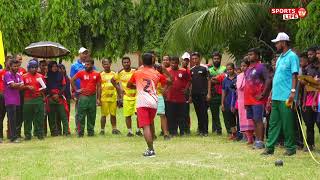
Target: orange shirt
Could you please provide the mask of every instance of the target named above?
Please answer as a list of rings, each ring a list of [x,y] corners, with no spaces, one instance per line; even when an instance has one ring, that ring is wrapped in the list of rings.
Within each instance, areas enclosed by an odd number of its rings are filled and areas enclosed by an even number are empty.
[[[80,79],[80,88],[84,91],[79,94],[86,96],[90,96],[96,94],[96,89],[97,83],[101,82],[101,78],[100,73],[99,73],[95,71],[88,72],[84,70],[83,70],[81,71],[80,71],[76,74],[75,75],[76,79]]]
[[[152,108],[157,109],[158,99],[157,90],[157,86],[159,82],[163,85],[166,83],[166,79],[164,75],[161,75],[158,71],[153,68],[149,67],[142,67],[135,71],[134,73],[129,81],[130,82],[136,85],[137,91],[137,108],[142,107]]]
[[[36,90],[32,91],[28,89],[25,90],[25,94],[24,95],[25,99],[33,99],[41,96],[41,92],[40,88],[42,87],[38,81],[37,80],[38,78],[42,78],[43,82],[44,80],[43,75],[36,73],[35,75],[29,74],[31,73],[27,73],[23,75],[22,78],[25,86],[32,86]]]

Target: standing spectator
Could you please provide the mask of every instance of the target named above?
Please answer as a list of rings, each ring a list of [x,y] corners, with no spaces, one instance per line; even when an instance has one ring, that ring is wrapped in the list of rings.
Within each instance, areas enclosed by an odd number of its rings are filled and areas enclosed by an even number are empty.
[[[87,128],[88,136],[94,136],[94,130],[96,115],[96,106],[101,104],[100,100],[101,98],[101,78],[100,74],[93,69],[94,65],[94,61],[91,59],[85,61],[85,70],[80,71],[72,77],[71,82],[72,87],[75,92],[79,93],[79,103],[77,107],[78,109],[78,116],[79,120],[77,126],[79,127],[78,132],[78,137],[84,137],[85,120],[87,116]],[[80,79],[80,89],[78,89],[75,83],[77,79]]]
[[[190,76],[185,69],[181,68],[179,68],[179,58],[177,57],[172,57],[170,62],[172,67],[168,69],[168,71],[171,76],[173,80],[172,84],[169,88],[167,96],[168,114],[167,114],[169,122],[169,131],[171,135],[177,135],[178,133],[177,129],[179,128],[180,134],[180,136],[183,136],[189,128],[188,127],[185,115],[186,109],[185,111],[186,106],[185,93],[189,88],[190,84]]]
[[[170,138],[168,130],[168,123],[167,118],[168,114],[165,110],[166,106],[168,106],[167,103],[165,105],[164,98],[165,97],[166,97],[169,84],[165,84],[164,87],[162,84],[158,83],[157,89],[158,101],[157,115],[160,116],[161,121],[161,125],[162,133],[164,137],[164,140],[170,140]],[[161,74],[163,74],[163,70],[161,65],[157,64],[155,64],[155,69]]]
[[[18,109],[21,104],[20,103],[20,95],[19,91],[23,86],[23,82],[20,75],[18,73],[19,65],[19,61],[10,58],[9,62],[10,66],[10,70],[5,73],[3,82],[4,88],[4,94],[5,108],[7,112],[9,127],[10,138],[10,142],[15,143],[20,143],[20,141],[17,136],[17,130],[16,126],[18,114]]]
[[[69,130],[69,126],[67,114],[69,114],[69,111],[67,101],[65,97],[64,98],[64,94],[66,87],[66,81],[63,74],[62,73],[58,71],[58,66],[56,62],[53,61],[49,62],[48,66],[47,81],[48,79],[47,87],[46,110],[47,110],[50,129],[51,132],[53,136],[57,135],[61,135],[61,133],[66,136],[69,136],[70,134]],[[63,131],[59,132],[57,126],[60,126],[60,121],[58,125],[57,121],[58,117],[60,119],[63,125]]]
[[[42,75],[45,82],[45,83],[49,82],[47,80],[48,66],[48,62],[46,60],[43,60],[39,61],[39,69],[38,73]],[[48,118],[48,115],[46,111],[44,111],[45,115],[44,113],[44,133],[46,137],[47,135]],[[54,130],[49,127],[50,129],[51,136],[57,136],[59,135],[55,133]],[[45,97],[47,95],[45,91],[44,94]],[[49,125],[50,127],[50,122]]]
[[[70,104],[71,98],[71,88],[70,79],[67,74],[65,66],[62,64],[58,64],[59,72],[64,76],[66,83],[66,85],[64,93],[64,97],[66,98],[67,104],[69,111],[69,113],[67,113],[67,117],[69,129],[68,132],[71,133],[70,130],[70,114],[71,108]],[[62,130],[61,123],[61,119],[59,116],[56,121],[57,123],[57,129],[59,134],[61,134]]]
[[[253,48],[248,51],[248,55],[250,63],[250,65],[247,70],[245,74],[245,79],[246,83],[244,87],[244,105],[246,106],[247,116],[248,119],[253,119],[255,126],[255,132],[256,138],[253,147],[257,149],[261,149],[264,148],[264,126],[263,121],[265,105],[266,104],[270,89],[271,81],[269,77],[268,72],[265,66],[261,63],[259,50],[257,48]]]
[[[23,122],[23,112],[24,96],[24,91],[20,91],[20,106],[18,106],[17,121],[17,134],[18,138],[21,138],[21,130]],[[15,56],[15,61],[16,59],[19,63],[19,66],[18,73],[21,77],[28,72],[22,67],[21,68],[22,60],[22,56],[23,55],[19,54]]]
[[[186,89],[185,93],[185,97],[186,103],[185,102],[186,107],[185,109],[186,111],[185,116],[187,124],[186,134],[190,135],[189,134],[191,133],[190,129],[191,127],[190,110],[190,105],[189,101],[190,93],[190,89]],[[187,52],[185,52],[182,56],[182,69],[183,67],[191,78],[191,74],[189,66],[190,58],[190,54]]]
[[[128,131],[127,137],[128,136],[133,136],[132,125],[132,116],[135,115],[136,111],[136,89],[131,89],[127,87],[127,84],[133,74],[136,70],[137,69],[132,68],[131,65],[131,61],[129,57],[123,57],[122,59],[122,63],[123,69],[118,72],[111,81],[115,87],[121,88],[117,90],[120,92],[120,97],[119,102],[123,102],[119,104],[123,104],[123,114],[126,120],[126,124]],[[137,124],[136,135],[139,136],[143,136],[138,126],[138,122],[137,120]],[[113,134],[117,134],[120,132],[114,131],[113,130]],[[117,85],[119,84],[120,86]]]
[[[79,50],[79,58],[76,62],[72,64],[70,71],[70,78],[71,78],[80,71],[84,70],[85,68],[85,62],[88,58],[89,56],[89,52],[87,48],[81,47]],[[79,126],[78,119],[78,105],[79,93],[74,93],[75,95],[75,118],[76,132],[80,131],[79,130],[78,124]],[[78,78],[75,83],[77,89],[80,89],[80,81]]]
[[[193,60],[195,67],[194,65],[191,69],[191,92],[190,101],[188,102],[193,102],[197,116],[198,120],[198,135],[203,136],[208,136],[208,111],[207,113],[208,106],[207,102],[211,99],[211,82],[209,78],[209,74],[208,67],[204,65],[200,64],[201,60],[201,56],[198,52],[194,52],[191,56],[192,62]]]
[[[273,154],[274,152],[275,145],[280,134],[282,129],[284,134],[285,146],[286,150],[285,155],[290,156],[295,154],[296,150],[294,126],[293,112],[290,107],[294,99],[296,90],[297,81],[297,77],[299,70],[299,59],[297,55],[289,48],[289,37],[286,33],[280,32],[275,39],[271,41],[275,43],[277,50],[282,52],[277,61],[275,74],[274,76],[272,88],[272,104],[271,117],[270,119],[268,136],[265,151],[261,154],[266,155]]]
[[[4,89],[4,81],[3,83],[5,73],[8,71],[9,71],[9,67],[7,57],[6,60],[5,65],[6,63],[5,69],[1,69],[0,72],[0,143],[4,142],[3,141],[3,131],[4,127],[3,129],[4,120],[6,113],[5,105],[5,101],[3,93]]]
[[[231,140],[235,140],[236,138],[236,117],[233,111],[231,110],[235,107],[234,106],[232,98],[233,97],[235,96],[236,80],[237,77],[235,71],[235,67],[233,63],[230,63],[226,65],[227,71],[227,77],[223,80],[222,85],[222,90],[221,109],[223,114],[226,130],[229,136],[230,141]]]
[[[25,87],[23,111],[24,127],[25,140],[31,140],[32,134],[31,135],[32,127],[32,123],[34,126],[34,136],[37,136],[40,140],[44,139],[44,120],[43,122],[44,116],[44,99],[43,92],[46,87],[44,83],[44,78],[42,74],[37,73],[38,65],[38,61],[33,59],[29,61],[27,68],[29,72],[23,75],[23,80]]]
[[[242,72],[238,75],[237,76],[237,94],[239,118],[240,130],[242,132],[244,132],[247,138],[247,143],[249,144],[253,144],[254,139],[253,138],[254,127],[254,123],[252,119],[247,118],[247,111],[246,111],[244,103],[245,99],[244,90],[246,83],[245,77],[245,73],[250,64],[250,62],[246,60],[245,59],[242,63],[241,61],[241,70]]]
[[[170,56],[168,55],[164,55],[162,59],[162,64],[163,64],[165,68],[169,68],[170,66]]]
[[[112,127],[112,131],[120,131],[118,130],[117,129],[117,121],[116,117],[117,107],[117,93],[116,89],[111,82],[111,81],[114,77],[117,74],[113,71],[111,71],[111,65],[112,63],[110,59],[103,59],[102,61],[102,65],[104,69],[104,71],[100,73],[101,79],[101,128],[100,135],[104,135],[105,133],[106,117],[110,115],[110,120]]]
[[[210,101],[210,108],[212,116],[212,132],[217,134],[220,135],[222,134],[222,130],[220,120],[220,107],[221,103],[222,85],[223,78],[216,78],[220,75],[225,73],[226,69],[226,67],[221,65],[221,61],[222,55],[218,52],[214,52],[212,56],[213,64],[213,66],[209,67],[209,70],[211,81],[212,86],[211,91],[211,95],[212,97]]]
[[[155,153],[153,145],[153,141],[155,136],[154,127],[154,120],[157,110],[157,104],[158,98],[156,90],[157,84],[160,82],[163,86],[166,82],[166,78],[158,72],[153,68],[153,54],[147,53],[142,56],[143,66],[133,74],[127,85],[128,88],[136,88],[138,93],[137,100],[137,112],[139,124],[139,127],[143,128],[143,133],[148,146],[148,148],[143,154],[143,156],[148,157],[154,157]]]

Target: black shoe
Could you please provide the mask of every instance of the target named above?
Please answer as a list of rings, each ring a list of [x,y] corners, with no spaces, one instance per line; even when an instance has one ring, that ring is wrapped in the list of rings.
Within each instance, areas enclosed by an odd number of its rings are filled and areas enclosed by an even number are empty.
[[[117,129],[113,129],[112,132],[113,135],[120,135],[122,133]]]
[[[190,129],[186,129],[185,131],[186,135],[190,135],[191,133]]]
[[[20,143],[22,142],[18,139],[14,139],[16,140],[12,140],[9,142],[14,143]]]
[[[36,137],[40,140],[44,140],[44,138],[45,137],[41,136]]]
[[[90,133],[89,135],[88,133],[88,137],[93,137],[94,135],[94,133]]]
[[[297,151],[290,151],[286,150],[286,152],[282,155],[287,156],[291,156],[297,153],[295,152]]]
[[[24,141],[30,141],[31,139],[31,137],[26,137],[25,136]]]
[[[167,141],[171,139],[172,138],[168,135],[164,135],[164,140]]]
[[[153,137],[153,140],[156,140],[157,138],[157,136],[155,134]]]
[[[64,133],[63,136],[68,137],[72,136],[71,135],[69,132],[68,133]]]
[[[141,131],[137,131],[139,132],[136,132],[136,135],[140,137],[144,136],[143,135]]]
[[[310,151],[314,151],[314,146],[312,145],[309,146]],[[308,148],[306,147],[302,150],[305,152],[309,152]]]
[[[159,135],[160,136],[164,136],[164,134],[162,130]]]
[[[104,134],[105,136],[105,131],[100,131],[100,133],[99,134],[103,136]]]
[[[78,134],[77,137],[79,138],[83,138],[85,136],[82,134]]]
[[[216,131],[216,133],[219,137],[220,136],[222,135],[222,131]]]
[[[261,155],[265,155],[265,156],[269,155],[273,155],[274,153],[275,152],[267,149],[262,153],[261,154]]]
[[[152,150],[147,149],[143,154],[144,157],[155,157],[155,152],[156,151]]]
[[[133,133],[129,132],[128,131],[127,137],[133,137],[135,135]]]

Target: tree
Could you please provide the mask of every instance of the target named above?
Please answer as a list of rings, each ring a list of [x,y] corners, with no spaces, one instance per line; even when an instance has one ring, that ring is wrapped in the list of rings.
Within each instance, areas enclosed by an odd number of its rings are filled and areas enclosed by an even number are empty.
[[[17,0],[13,1],[9,0],[3,0],[0,4],[0,18],[1,16],[0,25],[0,30],[2,31],[3,35],[4,46],[6,50],[12,53],[17,53],[22,51],[26,46],[32,42],[37,41],[40,37],[39,38],[40,26],[40,4],[38,0],[27,0],[29,1],[21,0]]]

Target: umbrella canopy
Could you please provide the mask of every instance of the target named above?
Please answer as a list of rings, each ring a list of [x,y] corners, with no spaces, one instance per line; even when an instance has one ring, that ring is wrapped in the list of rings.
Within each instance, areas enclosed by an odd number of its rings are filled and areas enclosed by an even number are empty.
[[[25,50],[25,54],[29,56],[40,58],[53,58],[65,56],[69,54],[70,52],[69,50],[60,44],[58,43],[47,41],[43,41],[41,42],[33,43],[26,47]]]

